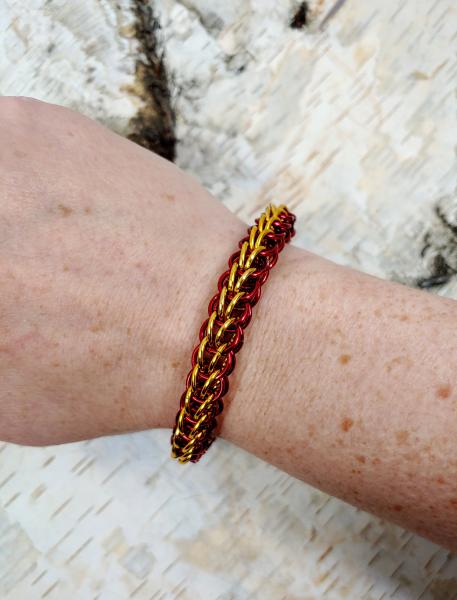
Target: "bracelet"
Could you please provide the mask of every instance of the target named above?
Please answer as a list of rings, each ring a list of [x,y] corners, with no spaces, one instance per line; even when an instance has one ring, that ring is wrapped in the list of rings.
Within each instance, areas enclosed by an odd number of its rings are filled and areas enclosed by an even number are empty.
[[[209,316],[200,328],[199,343],[192,353],[192,367],[186,379],[186,389],[181,396],[180,405],[171,439],[172,450],[171,455],[182,463],[197,462],[215,440],[214,431],[217,425],[217,417],[223,410],[223,397],[228,391],[228,377],[235,367],[235,355],[240,349],[243,343],[244,330],[251,320],[252,308],[258,301],[261,295],[261,287],[267,279],[270,271],[277,261],[279,253],[295,233],[294,228],[295,217],[284,205],[278,206],[270,205],[248,230],[248,235],[239,242],[239,250],[230,257],[227,270],[218,279],[218,291],[211,300],[208,307]]]

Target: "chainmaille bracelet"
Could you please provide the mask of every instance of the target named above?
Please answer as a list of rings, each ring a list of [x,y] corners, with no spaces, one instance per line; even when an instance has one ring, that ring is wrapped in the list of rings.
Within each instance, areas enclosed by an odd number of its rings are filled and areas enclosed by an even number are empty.
[[[192,353],[192,367],[186,379],[186,389],[182,394],[171,440],[172,448],[171,456],[183,463],[199,461],[215,439],[213,432],[217,425],[217,417],[223,410],[223,396],[228,392],[228,377],[235,367],[235,355],[242,347],[244,331],[251,319],[253,306],[257,303],[261,295],[261,287],[267,279],[270,271],[277,261],[279,253],[295,233],[294,228],[295,217],[284,205],[278,206],[270,205],[248,230],[248,235],[239,242],[239,250],[230,257],[227,270],[218,279],[218,291],[209,302],[208,317],[200,328],[199,343]]]

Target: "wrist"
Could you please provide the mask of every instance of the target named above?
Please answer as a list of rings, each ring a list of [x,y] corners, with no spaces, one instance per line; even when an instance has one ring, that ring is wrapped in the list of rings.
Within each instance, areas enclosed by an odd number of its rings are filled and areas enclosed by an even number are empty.
[[[211,198],[211,204],[214,208],[207,221],[199,223],[184,236],[176,236],[168,256],[158,260],[156,256],[150,267],[157,272],[156,286],[142,295],[140,304],[133,311],[134,328],[136,332],[129,342],[135,357],[129,366],[128,377],[135,380],[135,391],[131,396],[131,413],[133,417],[133,429],[172,428],[179,406],[179,401],[185,386],[186,377],[191,367],[191,354],[198,342],[198,335],[201,324],[207,316],[208,302],[217,289],[218,276],[226,268],[228,256],[235,250],[238,239],[243,235],[247,227],[242,221],[233,215],[222,205]],[[141,310],[141,306],[147,306],[147,313]]]
[[[308,281],[313,272],[319,269],[319,256],[292,245],[282,252],[275,267],[271,270],[268,280],[263,287],[261,299],[254,309],[252,321],[245,333],[245,339],[235,371],[232,375],[226,406],[221,421],[220,436],[237,445],[266,459],[269,458],[269,435],[275,435],[268,423],[270,413],[275,403],[281,403],[292,383],[290,366],[294,348],[295,332],[300,331],[303,336],[306,318],[305,312],[309,313],[314,302]]]

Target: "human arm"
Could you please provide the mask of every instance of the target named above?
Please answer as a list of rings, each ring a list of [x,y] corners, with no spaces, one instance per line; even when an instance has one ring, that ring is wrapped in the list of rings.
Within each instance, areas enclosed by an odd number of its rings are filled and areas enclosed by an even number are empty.
[[[212,198],[198,183],[177,168],[75,113],[41,103],[14,99],[0,99],[0,136],[5,143],[0,147],[0,222],[2,291],[0,301],[0,439],[32,445],[59,443],[120,432],[172,426],[198,331],[217,280],[247,226]],[[457,314],[456,302],[362,274],[295,247],[287,247],[271,273],[240,352],[221,419],[220,435],[309,483],[362,508],[392,520],[451,548],[457,549],[457,383],[454,368],[457,357],[453,328]]]

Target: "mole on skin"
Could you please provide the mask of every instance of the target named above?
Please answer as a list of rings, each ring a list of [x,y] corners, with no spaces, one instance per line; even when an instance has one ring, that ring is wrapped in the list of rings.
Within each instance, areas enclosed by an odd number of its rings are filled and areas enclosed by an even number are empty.
[[[342,364],[347,364],[351,358],[351,356],[347,354],[342,354],[339,358],[339,362]]]
[[[445,399],[449,397],[451,393],[451,386],[447,384],[448,385],[443,385],[438,387],[436,393],[437,397]]]
[[[349,418],[344,418],[341,424],[341,429],[346,432],[353,426],[354,422],[353,420]]]
[[[59,204],[58,207],[59,210],[62,215],[62,216],[66,217],[70,215],[73,211],[72,209],[62,204]]]

